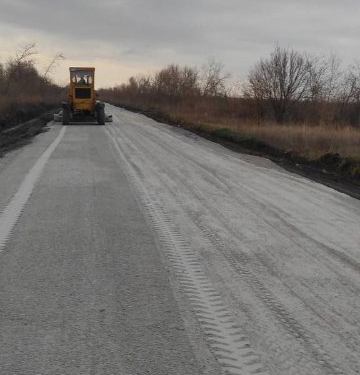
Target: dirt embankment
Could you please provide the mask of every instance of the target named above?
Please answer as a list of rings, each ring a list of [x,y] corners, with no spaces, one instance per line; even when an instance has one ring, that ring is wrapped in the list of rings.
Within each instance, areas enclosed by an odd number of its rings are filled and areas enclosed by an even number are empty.
[[[16,112],[0,118],[0,156],[13,149],[21,146],[27,143],[36,135],[43,131],[47,123],[52,120],[54,113],[58,110],[54,109],[50,109],[45,106],[38,106],[29,110],[23,109]]]
[[[155,120],[188,130],[200,136],[220,144],[234,151],[266,157],[289,171],[293,172],[318,182],[354,197],[360,200],[360,161],[354,158],[344,157],[338,154],[326,154],[316,160],[309,160],[304,157],[293,154],[273,147],[263,142],[253,138],[245,137],[240,134],[224,128],[210,131],[205,127],[198,124],[193,124],[179,119],[175,119],[165,113],[154,108],[144,110],[119,103],[110,103],[116,106],[124,108],[131,111],[141,113]]]

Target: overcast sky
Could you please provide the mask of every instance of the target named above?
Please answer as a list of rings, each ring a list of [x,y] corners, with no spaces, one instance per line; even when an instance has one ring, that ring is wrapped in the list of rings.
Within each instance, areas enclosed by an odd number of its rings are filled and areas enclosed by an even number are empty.
[[[60,83],[67,83],[68,65],[86,65],[95,66],[97,70],[97,86],[112,86],[126,81],[130,76],[141,73],[148,74],[173,62],[183,65],[200,66],[210,57],[220,60],[235,80],[244,80],[250,67],[262,57],[267,57],[276,43],[299,50],[322,54],[337,53],[345,66],[360,59],[360,0],[190,0],[19,0],[0,0],[0,61],[4,63],[19,45],[35,42],[39,50],[38,63],[40,69],[57,52],[62,52],[67,59],[54,71],[53,78]]]

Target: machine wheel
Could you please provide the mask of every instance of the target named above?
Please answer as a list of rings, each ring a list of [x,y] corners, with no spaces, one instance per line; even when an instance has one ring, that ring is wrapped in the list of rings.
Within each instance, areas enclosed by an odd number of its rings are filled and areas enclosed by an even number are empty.
[[[97,121],[99,125],[104,125],[105,123],[105,110],[104,106],[102,106],[98,108],[97,113]]]
[[[69,124],[70,116],[70,111],[69,107],[65,106],[64,105],[62,112],[62,121],[63,125],[67,125]]]

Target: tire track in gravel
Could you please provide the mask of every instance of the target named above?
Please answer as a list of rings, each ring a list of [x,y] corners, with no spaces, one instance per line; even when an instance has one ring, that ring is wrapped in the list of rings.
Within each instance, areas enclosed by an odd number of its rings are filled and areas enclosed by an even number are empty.
[[[125,155],[115,135],[109,129],[104,129],[125,165],[128,176],[137,192],[137,196],[146,216],[158,235],[161,249],[165,252],[186,295],[191,305],[210,346],[216,358],[227,374],[239,375],[252,374],[266,374],[267,370],[263,367],[259,355],[252,349],[248,339],[235,323],[237,319],[234,319],[220,295],[215,289],[203,270],[199,260],[177,229],[165,208],[160,205],[156,198],[145,189],[141,177],[131,165]]]
[[[240,276],[245,279],[247,283],[260,300],[266,305],[280,323],[285,326],[288,332],[298,341],[302,342],[302,346],[306,348],[309,354],[314,358],[312,364],[312,369],[318,368],[321,373],[325,370],[327,375],[339,375],[344,373],[331,358],[321,347],[312,336],[285,308],[262,283],[255,275],[255,270],[250,270],[245,266],[249,263],[249,259],[246,254],[238,250],[235,257],[221,241],[212,231],[201,225],[199,220],[192,218],[194,222],[216,248],[220,250],[224,257]],[[188,194],[193,196],[197,200],[204,201],[203,197],[194,191],[194,186],[187,186],[187,190]],[[132,144],[143,144],[147,139],[139,134],[140,140],[127,134]],[[303,367],[309,362],[309,357],[299,358],[298,361],[303,361]],[[219,216],[219,211],[215,213]],[[223,218],[224,223],[227,220]],[[182,184],[186,185],[186,181]],[[179,157],[182,155],[176,155]]]
[[[267,209],[272,214],[277,214],[288,215],[289,213],[281,209],[281,207],[273,205],[269,198],[269,187],[275,191],[284,187],[284,183],[290,179],[295,185],[287,184],[286,188],[288,194],[298,194],[299,177],[294,177],[286,173],[286,180],[283,172],[272,171],[277,174],[277,178],[270,177],[263,169],[259,171],[257,166],[251,172],[252,175],[260,174],[264,184],[256,186],[256,193],[261,193],[261,201],[257,199],[256,194],[248,189],[246,185],[242,185],[242,194],[244,189],[248,191],[248,196]],[[216,172],[211,170],[207,165],[194,159],[189,152],[186,156],[186,161],[190,162],[208,174],[212,183],[219,183],[223,187],[223,191],[231,190],[232,192],[236,192],[236,186],[232,185],[230,179],[224,178],[220,179]],[[302,179],[300,183],[304,184],[308,187],[306,194],[302,199],[307,201],[312,200],[312,211],[316,211],[315,207],[322,209],[324,202],[312,198],[311,194],[309,195],[309,190],[314,193],[318,193],[318,189],[327,189],[325,194],[333,200],[337,200],[328,192],[331,190],[320,185],[313,186],[314,184]],[[306,233],[302,231],[300,235],[305,235],[316,243],[326,247],[328,252],[331,256],[335,256],[358,270],[360,266],[360,263],[342,253],[338,252],[333,248],[311,237]],[[146,133],[146,139],[150,140],[169,152],[176,155],[180,158],[184,158],[184,153],[179,151],[163,142],[152,132],[150,127],[140,126]],[[335,214],[340,219],[348,219],[348,212],[329,211],[329,214]],[[347,205],[354,213],[359,214],[360,210],[358,210],[352,205]],[[249,164],[238,159],[235,159],[238,164],[241,163],[248,168]],[[281,198],[290,204],[293,204],[292,199],[286,197]],[[186,147],[190,150],[195,146],[187,144]],[[230,172],[231,167],[226,172],[229,176],[235,171]],[[293,224],[292,227],[299,231]],[[283,223],[287,225],[291,224],[287,222]],[[138,135],[144,136],[142,133]]]
[[[231,194],[232,198],[238,200],[238,203],[247,208],[249,212],[254,211],[254,207],[249,205],[249,201],[256,203],[258,211],[262,213],[261,220],[271,228],[275,230],[284,237],[288,237],[289,233],[283,231],[284,226],[289,230],[294,232],[299,238],[306,239],[312,243],[315,249],[321,248],[327,252],[332,257],[343,262],[356,270],[358,269],[358,262],[333,248],[332,248],[313,238],[294,225],[286,221],[283,217],[287,213],[279,208],[275,207],[271,202],[263,201],[257,198],[257,196],[245,186],[241,186],[241,193],[237,193],[237,186],[229,181],[226,184],[226,188],[222,190],[222,194],[227,193]],[[206,197],[204,195],[194,194],[193,190],[197,187],[187,183],[186,185],[186,180],[182,183],[186,186],[188,193],[194,195],[197,200],[204,201]],[[157,145],[162,147],[172,153],[175,154],[178,159],[183,159],[184,163],[189,164],[187,154],[185,159],[184,155],[157,142],[155,142]],[[323,254],[321,260],[319,254],[316,250],[311,252],[307,249],[308,254],[322,263],[324,263]],[[211,173],[207,169],[197,163],[192,164],[198,167],[207,174]],[[137,142],[141,143],[137,138],[129,134],[127,134],[132,143]],[[141,137],[142,141],[142,144],[149,139],[141,134],[137,134],[138,138]],[[299,244],[295,237],[293,235],[290,241],[294,241],[294,245],[301,246],[304,244]],[[328,267],[333,272],[338,273],[334,267]],[[273,221],[275,218],[278,222],[274,225]],[[161,159],[159,159],[159,166],[161,162]],[[232,235],[236,235],[236,233],[232,233]],[[270,216],[271,219],[266,218]]]
[[[225,245],[217,235],[202,224],[196,215],[192,217],[193,222],[202,230],[211,241],[214,246],[227,258],[230,265],[236,270],[238,274],[247,276],[247,282],[250,287],[259,298],[264,301],[280,322],[286,327],[293,337],[303,342],[303,346],[312,349],[308,352],[317,360],[322,356],[327,360],[320,359],[321,364],[328,364],[337,369],[338,373],[343,373],[343,370],[330,358],[332,358],[316,340],[314,334],[303,326],[274,296],[255,275],[262,275],[263,269],[257,255],[251,258],[237,247],[236,251],[231,249],[228,244]],[[342,338],[342,344],[356,353],[359,347],[359,341],[354,337],[349,338],[339,330],[335,330],[331,323],[323,318],[311,305],[294,291],[292,286],[280,279],[283,285],[289,292],[294,297],[310,310],[326,325],[328,331]],[[348,284],[350,279],[345,279],[341,273],[333,272],[338,275],[340,282]],[[357,322],[351,321],[347,316],[342,315],[344,321],[354,326]],[[233,232],[230,227],[226,229],[229,230],[229,237],[237,238],[237,233]],[[279,230],[277,225],[273,223],[274,232],[279,231],[280,235],[287,235]],[[358,361],[348,353],[349,358],[355,365]],[[330,310],[332,307],[328,301],[323,301]],[[251,263],[251,269],[241,266]],[[221,216],[219,212],[213,212],[213,215],[217,215],[220,219]],[[303,244],[295,242],[300,248]],[[316,295],[316,297],[321,299],[321,295]],[[332,311],[336,315],[339,311]],[[353,290],[354,296],[356,295],[354,288]],[[321,353],[320,357],[317,353]],[[221,218],[225,221],[227,219]]]
[[[315,239],[303,231],[293,224],[288,222],[282,217],[288,214],[280,208],[274,206],[270,201],[258,199],[256,195],[245,186],[241,186],[241,195],[237,194],[237,187],[229,181],[222,180],[208,169],[199,163],[191,159],[190,163],[201,170],[210,177],[204,179],[212,183],[214,179],[218,181],[219,187],[215,180],[215,185],[220,189],[222,189],[222,193],[231,192],[233,198],[238,200],[241,205],[245,206],[252,212],[254,208],[249,206],[248,202],[256,203],[260,212],[266,212],[266,215],[263,214],[261,220],[286,238],[289,232],[284,232],[284,227],[298,235],[297,237],[308,240],[314,246],[306,248],[308,254],[318,261],[324,264],[323,253],[320,255],[318,251],[311,251],[311,248],[324,250],[328,255],[336,260],[341,260],[347,266],[357,271],[360,269],[360,263],[342,252]],[[157,138],[151,137],[151,141],[175,155],[180,159],[184,159],[184,163],[189,164],[189,154],[185,159],[183,154],[164,144],[160,144]],[[328,261],[326,265],[329,269],[344,280],[343,274],[339,273],[337,268],[328,264]],[[299,244],[295,237],[292,235],[294,244],[302,247],[304,244]],[[149,140],[149,137],[138,134],[144,141]],[[137,142],[136,138],[128,134],[133,142]],[[277,220],[277,224],[272,223],[275,218]],[[202,197],[198,196],[195,198],[203,200]],[[191,193],[193,189],[188,188],[188,191]],[[271,215],[271,220],[266,218]],[[347,278],[346,283],[350,282]],[[355,284],[354,288],[358,288]]]
[[[296,372],[292,367],[291,369],[291,363],[285,359],[284,358],[282,366],[282,370],[287,369],[286,373],[289,375],[292,374],[297,375],[300,373]],[[136,144],[136,139],[132,137],[128,134],[125,136],[124,132],[121,132],[121,141],[124,145],[128,146],[128,143],[127,139],[130,139],[132,145]],[[272,344],[273,350],[273,352],[275,352],[279,345],[275,342],[273,342]],[[146,149],[146,143],[142,142],[142,140],[137,140],[140,148],[142,144]],[[159,173],[159,171],[157,170],[153,170],[150,174]],[[114,135],[120,135],[118,131],[114,131]],[[191,195],[196,194],[193,192],[189,191],[187,192]],[[316,364],[312,364],[312,369],[316,368]],[[162,179],[162,184],[164,181],[165,176],[163,174]],[[153,161],[155,166],[157,164],[154,159]],[[168,186],[169,191],[173,187],[169,186]],[[320,371],[320,367],[318,373],[324,374]],[[304,362],[304,367],[308,364]],[[149,168],[153,167],[148,165],[148,169]],[[285,363],[286,361],[288,364],[287,366]],[[279,356],[281,356],[281,353],[279,353]],[[253,286],[251,286],[252,290]]]
[[[336,374],[342,374],[342,371],[331,358],[310,335],[284,308],[277,300],[272,297],[269,300],[269,292],[261,285],[259,285],[259,280],[255,281],[252,275],[248,282],[251,285],[255,284],[258,290],[262,291],[262,299],[265,300],[271,311],[273,311],[288,328],[294,337],[301,338],[306,346],[308,346],[310,342],[313,349],[311,354],[320,359],[316,362],[320,363],[322,368],[325,365],[327,373]],[[246,254],[242,254],[239,259],[231,259],[229,263],[238,264],[245,264],[249,261],[246,258]],[[142,137],[141,141],[137,140],[141,144],[146,148],[146,138]],[[239,270],[243,275],[247,275],[250,272],[247,270]],[[137,141],[129,134],[125,135],[130,138],[132,142]],[[212,241],[216,247],[219,245],[216,241]],[[189,187],[188,189],[192,195],[194,192]],[[227,252],[224,257],[229,255]],[[203,198],[199,196],[194,198]],[[122,137],[125,134],[121,133]],[[141,136],[139,133],[137,136]],[[333,372],[327,372],[331,370]]]
[[[236,258],[232,253],[227,250],[227,246],[212,232],[202,224],[200,220],[195,219],[195,223],[199,228],[224,256],[240,276],[242,276],[251,287],[255,293],[273,313],[280,322],[286,327],[288,332],[299,341],[303,342],[303,345],[315,359],[313,363],[314,368],[319,367],[326,370],[326,375],[345,375],[345,372],[335,363],[330,355],[317,343],[312,334],[303,327],[285,308],[263,284],[255,275],[253,271],[243,265],[249,264],[249,259],[245,253],[238,252]],[[302,359],[308,362],[308,357]]]
[[[280,207],[272,205],[271,201],[268,196],[270,186],[274,193],[279,189],[283,190],[285,185],[287,194],[281,198],[290,208],[294,201],[288,196],[295,193],[303,195],[301,199],[307,202],[311,201],[313,205],[311,209],[313,214],[319,211],[313,208],[317,206],[321,210],[328,201],[334,202],[338,202],[339,193],[332,194],[330,189],[306,180],[287,174],[277,171],[271,171],[276,174],[277,178],[271,177],[264,173],[264,168],[253,167],[251,172],[253,175],[260,174],[264,182],[261,186],[256,186],[256,193],[249,191],[249,196],[254,200],[259,193],[261,194],[262,204],[268,209],[273,207],[272,214],[277,212],[289,218],[289,212],[282,211]],[[320,244],[327,252],[329,256],[340,259],[349,266],[357,270],[360,265],[353,257],[348,256],[342,251],[336,250],[336,244],[327,245],[323,242],[328,240],[328,238],[318,240],[310,236],[304,230],[301,234],[314,242],[316,246]],[[211,170],[205,165],[205,160],[197,161],[191,151],[197,146],[188,143],[184,146],[188,152],[186,154],[187,160],[193,163],[203,170],[205,170],[213,179],[215,183],[219,182],[226,185],[223,191],[231,189],[234,193],[236,190],[234,186],[228,186],[225,178],[220,179],[216,172]],[[181,153],[176,150],[176,143],[171,147],[157,137],[158,129],[142,124],[140,129],[146,134],[146,138],[156,143],[165,150],[183,157],[184,149]],[[360,209],[346,202],[342,202],[347,208],[339,211],[339,204],[337,211],[327,213],[334,216],[341,220],[349,220],[348,213],[349,209],[353,212],[355,217],[360,213]],[[169,139],[178,140],[179,136],[165,128],[164,131]],[[226,156],[229,158],[235,160],[237,164],[242,163],[249,170],[249,164],[236,158]],[[319,189],[324,191],[324,196],[327,198],[322,197],[323,201],[319,201]],[[297,189],[300,186],[307,185],[306,193],[301,193],[303,189]],[[228,167],[225,174],[231,176],[230,167]],[[309,191],[314,193],[317,198],[313,198]],[[292,229],[300,230],[296,226],[292,225]],[[283,221],[288,227],[291,223]],[[243,185],[241,190],[246,189],[246,185]],[[229,164],[233,165],[232,160]],[[289,179],[292,183],[288,184]],[[258,204],[261,202],[257,199]],[[157,123],[157,127],[161,126]]]
[[[329,256],[342,261],[346,265],[358,271],[360,267],[359,262],[332,247],[330,247],[313,238],[306,233],[284,219],[286,212],[275,206],[270,202],[258,199],[256,195],[245,186],[241,186],[241,195],[237,193],[237,187],[229,181],[220,180],[216,175],[211,173],[208,169],[195,161],[190,160],[191,164],[198,168],[208,176],[205,179],[213,184],[212,178],[218,180],[218,185],[215,180],[215,186],[222,190],[222,193],[231,192],[233,198],[238,200],[241,205],[252,211],[255,208],[248,205],[249,200],[257,204],[259,212],[266,213],[266,215],[262,214],[261,220],[275,230],[285,237],[288,237],[288,232],[284,232],[284,227],[298,235],[299,238],[306,239],[312,243],[315,249],[323,249]],[[152,138],[151,141],[172,153],[176,155],[179,159],[183,159],[185,163],[189,164],[188,155],[184,159],[184,155],[174,149],[160,143]],[[310,256],[324,264],[323,254],[319,255],[318,251],[311,251],[311,247],[305,249]],[[343,278],[343,275],[339,273],[337,269],[327,263],[326,266],[334,273]],[[299,243],[293,235],[291,239],[296,246],[304,246]],[[129,134],[127,134],[132,143],[140,141]],[[190,194],[193,194],[193,186],[187,186],[187,189]],[[143,142],[150,139],[138,133],[138,137],[142,137]],[[205,197],[196,195],[196,199],[203,201]],[[279,222],[274,226],[274,218]],[[266,218],[271,215],[271,220]],[[132,147],[130,143],[127,147]],[[231,234],[236,235],[236,233]]]

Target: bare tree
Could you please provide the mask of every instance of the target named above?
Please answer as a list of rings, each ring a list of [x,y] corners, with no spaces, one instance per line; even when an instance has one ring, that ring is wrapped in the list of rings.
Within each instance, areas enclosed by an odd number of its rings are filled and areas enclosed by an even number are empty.
[[[226,80],[230,78],[230,74],[224,71],[224,66],[221,62],[214,59],[215,58],[210,58],[201,68],[202,93],[205,96],[226,96]]]
[[[200,91],[199,82],[199,73],[198,69],[185,66],[185,67],[181,69],[181,82],[180,87],[181,95],[184,96],[194,96],[199,95]]]
[[[20,75],[21,76],[27,73],[25,72],[33,71],[35,62],[34,56],[37,54],[36,47],[36,43],[31,43],[33,44],[28,44],[20,47],[16,52],[14,57],[10,58],[7,64],[6,71],[7,71],[8,79],[20,79]]]
[[[284,120],[290,104],[296,102],[309,96],[311,79],[311,60],[309,55],[301,53],[276,45],[275,49],[271,54],[270,58],[263,60],[256,64],[250,72],[248,77],[249,83],[249,87],[254,97],[258,100],[270,100],[276,121],[282,123]]]
[[[360,122],[360,62],[358,61],[347,70],[344,75],[340,93],[338,99],[340,103],[340,107],[339,116],[343,121],[345,117],[348,117],[349,122],[355,125],[359,126]]]
[[[342,72],[340,69],[341,61],[339,57],[335,54],[331,54],[327,61],[327,67],[326,74],[324,78],[324,82],[323,99],[329,103],[337,100],[339,95],[340,81],[342,76]]]
[[[32,44],[27,44],[20,47],[16,53],[14,59],[12,60],[14,64],[15,65],[19,68],[27,66],[33,66],[35,62],[34,57],[38,52],[36,50],[36,44],[34,43],[30,43]]]
[[[153,82],[153,87],[156,93],[162,94],[174,97],[180,97],[190,95],[196,95],[199,93],[198,70],[194,68],[186,67],[180,67],[175,64],[170,64],[169,66],[163,69],[156,73]]]
[[[7,63],[5,68],[6,72],[5,91],[9,94],[21,96],[24,95],[28,87],[30,88],[39,75],[35,67],[35,61],[34,57],[37,53],[35,43],[26,45],[22,46],[16,51],[15,56],[9,59]]]
[[[169,66],[161,70],[155,74],[154,83],[155,88],[158,93],[167,95],[171,96],[175,96],[179,95],[179,91],[181,76],[181,69],[178,65],[174,64],[170,64]]]
[[[148,94],[151,92],[152,86],[152,78],[149,76],[144,75],[140,75],[137,77],[138,87],[140,94]]]
[[[60,61],[65,59],[64,55],[62,53],[58,52],[57,52],[52,59],[48,64],[45,69],[43,76],[44,79],[47,79],[48,75],[53,71]]]
[[[139,75],[135,77],[133,76],[129,78],[129,83],[124,85],[121,89],[127,91],[128,91],[132,94],[146,94],[150,92],[151,90],[152,83],[151,82],[151,77],[143,75]]]

